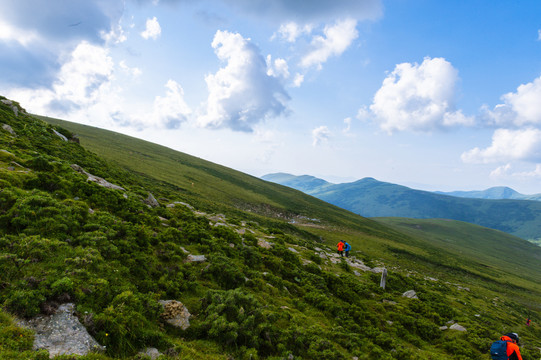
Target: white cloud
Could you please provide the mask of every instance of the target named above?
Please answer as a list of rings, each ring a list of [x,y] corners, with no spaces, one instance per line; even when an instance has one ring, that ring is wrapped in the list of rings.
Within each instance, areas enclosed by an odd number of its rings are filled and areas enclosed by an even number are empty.
[[[147,19],[146,24],[146,28],[141,34],[142,37],[147,40],[151,38],[155,41],[161,34],[161,28],[159,23],[156,17],[151,18],[153,19]]]
[[[304,80],[304,75],[299,73],[296,73],[293,82],[293,87],[300,87],[302,84]]]
[[[5,22],[0,19],[0,40],[7,41],[12,41],[17,42],[21,45],[27,47],[30,43],[39,39],[38,34],[34,31],[17,28]]]
[[[458,72],[449,62],[442,58],[430,58],[426,57],[422,64],[403,63],[396,65],[395,69],[385,79],[382,86],[375,95],[370,110],[382,129],[388,132],[409,130],[428,131],[440,128],[462,125],[468,126],[473,124],[473,118],[463,115],[461,111],[454,111],[455,89],[458,78]]]
[[[464,162],[469,163],[487,163],[506,162],[514,160],[535,161],[541,161],[541,130],[533,128],[514,130],[504,129],[499,129],[494,132],[491,145],[485,149],[475,148],[463,153],[461,157]]]
[[[514,176],[524,178],[541,178],[541,164],[536,164],[536,166],[534,170],[532,171],[520,172],[513,174]]]
[[[116,26],[111,26],[111,28],[109,32],[101,31],[101,36],[103,40],[105,40],[106,44],[119,44],[124,42],[127,41],[127,36],[122,27],[120,21],[119,22]]]
[[[274,62],[273,63],[271,55],[268,55],[266,61],[268,70],[267,71],[267,75],[284,79],[284,80],[290,77],[287,61],[283,59],[279,58],[274,60]]]
[[[316,36],[312,39],[311,46],[312,50],[301,59],[301,66],[306,68],[315,66],[319,69],[321,69],[323,63],[327,61],[329,57],[341,55],[351,44],[358,36],[356,28],[357,21],[353,19],[349,18],[345,20],[339,21],[333,26],[326,26],[324,30],[324,36]]]
[[[281,24],[277,34],[275,33],[272,37],[273,39],[279,36],[282,39],[288,42],[293,43],[297,40],[298,37],[304,34],[310,34],[314,26],[308,24],[303,26],[302,26],[294,22],[289,22],[284,24]]]
[[[248,39],[243,38],[240,34],[226,31],[218,31],[215,35],[212,45],[218,58],[226,63],[225,67],[221,68],[214,74],[209,74],[205,78],[209,92],[208,98],[197,121],[200,126],[212,128],[229,128],[233,130],[251,132],[254,125],[267,119],[286,113],[285,103],[289,100],[289,96],[284,89],[279,78],[268,75],[265,59],[261,56],[258,48]]]
[[[495,169],[491,172],[489,176],[492,178],[502,178],[507,176],[511,169],[511,164],[507,164],[500,166]]]
[[[165,97],[156,96],[153,108],[153,113],[151,117],[152,121],[152,125],[159,127],[164,127],[169,129],[174,128],[178,128],[180,124],[187,121],[188,117],[191,113],[191,110],[184,100],[184,92],[181,86],[176,82],[170,79],[167,82],[165,86],[167,90]]]
[[[312,130],[313,146],[317,146],[323,143],[328,141],[331,135],[331,133],[327,126],[321,126]]]
[[[538,40],[541,41],[541,29],[539,30],[538,31]]]
[[[488,124],[500,126],[521,126],[528,125],[541,126],[541,76],[529,83],[520,85],[515,92],[508,93],[502,96],[503,104],[496,105],[493,110],[488,109],[485,105],[482,109],[484,113],[484,117]]]
[[[343,131],[344,133],[348,133],[349,132],[351,128],[351,124],[352,120],[350,117],[344,119],[344,123],[346,124],[346,128]]]
[[[125,60],[121,60],[119,63],[119,67],[127,74],[134,78],[139,77],[142,73],[141,69],[140,69],[136,67],[131,68],[127,65],[126,64]]]

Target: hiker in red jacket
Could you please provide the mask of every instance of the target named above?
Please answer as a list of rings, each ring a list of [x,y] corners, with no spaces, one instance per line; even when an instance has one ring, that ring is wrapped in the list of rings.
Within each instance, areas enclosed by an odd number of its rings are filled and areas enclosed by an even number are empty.
[[[519,337],[517,333],[508,333],[500,337],[500,341],[494,343],[491,349],[491,353],[492,359],[499,359],[518,360],[522,360],[522,358],[518,344],[519,342]],[[506,358],[501,356],[504,354],[498,354],[497,348],[499,348],[498,344],[502,344],[500,343],[505,343],[506,347]]]
[[[341,239],[337,245],[338,254],[341,256],[343,256],[344,246],[344,241],[342,240]]]

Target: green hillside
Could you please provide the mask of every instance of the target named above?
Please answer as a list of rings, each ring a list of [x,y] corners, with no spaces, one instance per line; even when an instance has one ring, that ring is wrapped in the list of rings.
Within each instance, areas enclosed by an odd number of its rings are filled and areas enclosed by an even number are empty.
[[[311,187],[310,184],[317,184],[314,179],[303,183],[304,177],[297,177],[293,176],[288,178],[283,175],[273,180],[271,173],[262,178],[298,189],[327,202],[343,208],[366,217],[401,217],[425,219],[430,218],[452,219],[467,222],[502,231],[529,240],[541,239],[541,202],[532,200],[517,200],[507,199],[497,200],[455,197],[431,192],[412,189],[404,186],[379,181],[372,178],[365,178],[351,183],[333,184]]]
[[[47,351],[32,351],[33,333],[18,326],[13,317],[25,318],[52,313],[60,303],[71,301],[76,307],[75,313],[98,343],[106,346],[106,353],[82,356],[77,359],[142,359],[137,353],[146,347],[155,347],[163,354],[160,359],[401,359],[489,359],[488,347],[504,331],[520,332],[526,360],[536,355],[541,344],[541,289],[539,283],[539,261],[541,248],[502,233],[498,238],[489,230],[483,247],[463,246],[471,258],[460,256],[461,243],[446,249],[428,234],[415,234],[357,215],[287,187],[278,185],[160,146],[102,130],[50,119],[46,122],[24,113],[21,107],[16,117],[10,105],[0,103],[0,305],[0,359],[47,359]],[[192,314],[188,330],[177,329],[164,322],[158,300],[180,300]],[[334,258],[335,244],[342,238],[353,244],[352,258]],[[89,173],[121,188],[108,188],[89,180]],[[439,329],[452,321],[466,327],[466,332]],[[379,287],[381,267],[389,271],[386,290]],[[419,299],[403,298],[402,293],[415,289]],[[192,262],[194,255],[205,255],[204,262]],[[525,327],[524,318],[532,317],[534,326]],[[464,232],[483,232],[456,225]]]

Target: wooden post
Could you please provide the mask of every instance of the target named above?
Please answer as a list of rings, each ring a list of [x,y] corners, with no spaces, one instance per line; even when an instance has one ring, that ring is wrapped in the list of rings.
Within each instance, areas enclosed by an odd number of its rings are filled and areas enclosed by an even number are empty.
[[[384,289],[385,289],[386,285],[387,270],[388,269],[384,268],[381,276],[380,287]]]

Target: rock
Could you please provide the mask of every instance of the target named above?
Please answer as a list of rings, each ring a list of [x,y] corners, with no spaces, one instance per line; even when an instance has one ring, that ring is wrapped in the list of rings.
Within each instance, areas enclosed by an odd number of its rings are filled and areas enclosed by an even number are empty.
[[[298,253],[296,254],[300,253],[295,249],[291,247],[288,247],[288,250],[294,253]]]
[[[271,249],[273,244],[263,239],[259,238],[258,241],[258,246],[259,246],[266,249]]]
[[[413,299],[418,299],[418,298],[415,291],[413,290],[409,290],[402,294],[403,297],[405,297]]]
[[[449,329],[459,331],[466,331],[466,328],[460,325],[455,323],[456,324],[451,325],[449,328]]]
[[[149,347],[151,348],[147,348],[139,353],[140,355],[150,357],[151,360],[155,360],[156,359],[163,354],[160,353],[157,348],[153,348]]]
[[[75,143],[80,144],[80,140],[78,136],[79,135],[73,134],[71,138],[70,137],[69,141]]]
[[[29,328],[36,332],[33,347],[34,350],[44,349],[48,350],[51,358],[55,356],[63,354],[68,355],[86,355],[92,351],[103,351],[106,349],[95,341],[96,340],[89,335],[86,329],[73,314],[75,305],[71,303],[67,303],[60,306],[53,315],[40,315],[32,319],[19,322],[23,326]]]
[[[191,254],[187,256],[186,262],[202,262],[206,261],[206,259],[205,255],[191,255]]]
[[[4,124],[2,125],[2,129],[3,129],[7,131],[12,135],[16,135],[15,131],[14,131],[10,125]]]
[[[174,300],[160,300],[159,303],[164,307],[164,311],[161,316],[167,323],[175,327],[185,330],[190,327],[189,319],[191,315],[185,305],[178,301]]]
[[[0,102],[1,102],[6,105],[11,106],[13,104],[11,100],[5,99],[4,99],[0,100]]]
[[[188,208],[193,211],[194,210],[193,206],[190,205],[184,202],[176,201],[174,202],[169,204],[165,207],[171,208],[176,206],[174,205],[178,205],[176,204],[182,205]]]
[[[324,253],[320,253],[318,254],[320,258],[325,260],[327,259],[327,255]]]
[[[90,181],[95,182],[99,185],[104,187],[113,189],[118,190],[125,190],[125,189],[117,185],[110,183],[104,179],[100,177],[95,176],[85,171],[83,168],[76,164],[72,164],[71,167],[74,170],[87,176],[87,181]]]
[[[68,140],[65,136],[54,129],[53,128],[53,133],[62,139],[63,141],[68,142]]]
[[[160,204],[159,203],[151,193],[150,192],[148,196],[143,202],[146,204],[151,207],[155,208],[160,206]]]
[[[440,329],[438,330],[444,331],[448,329],[448,327],[446,326],[442,326],[438,328]]]

